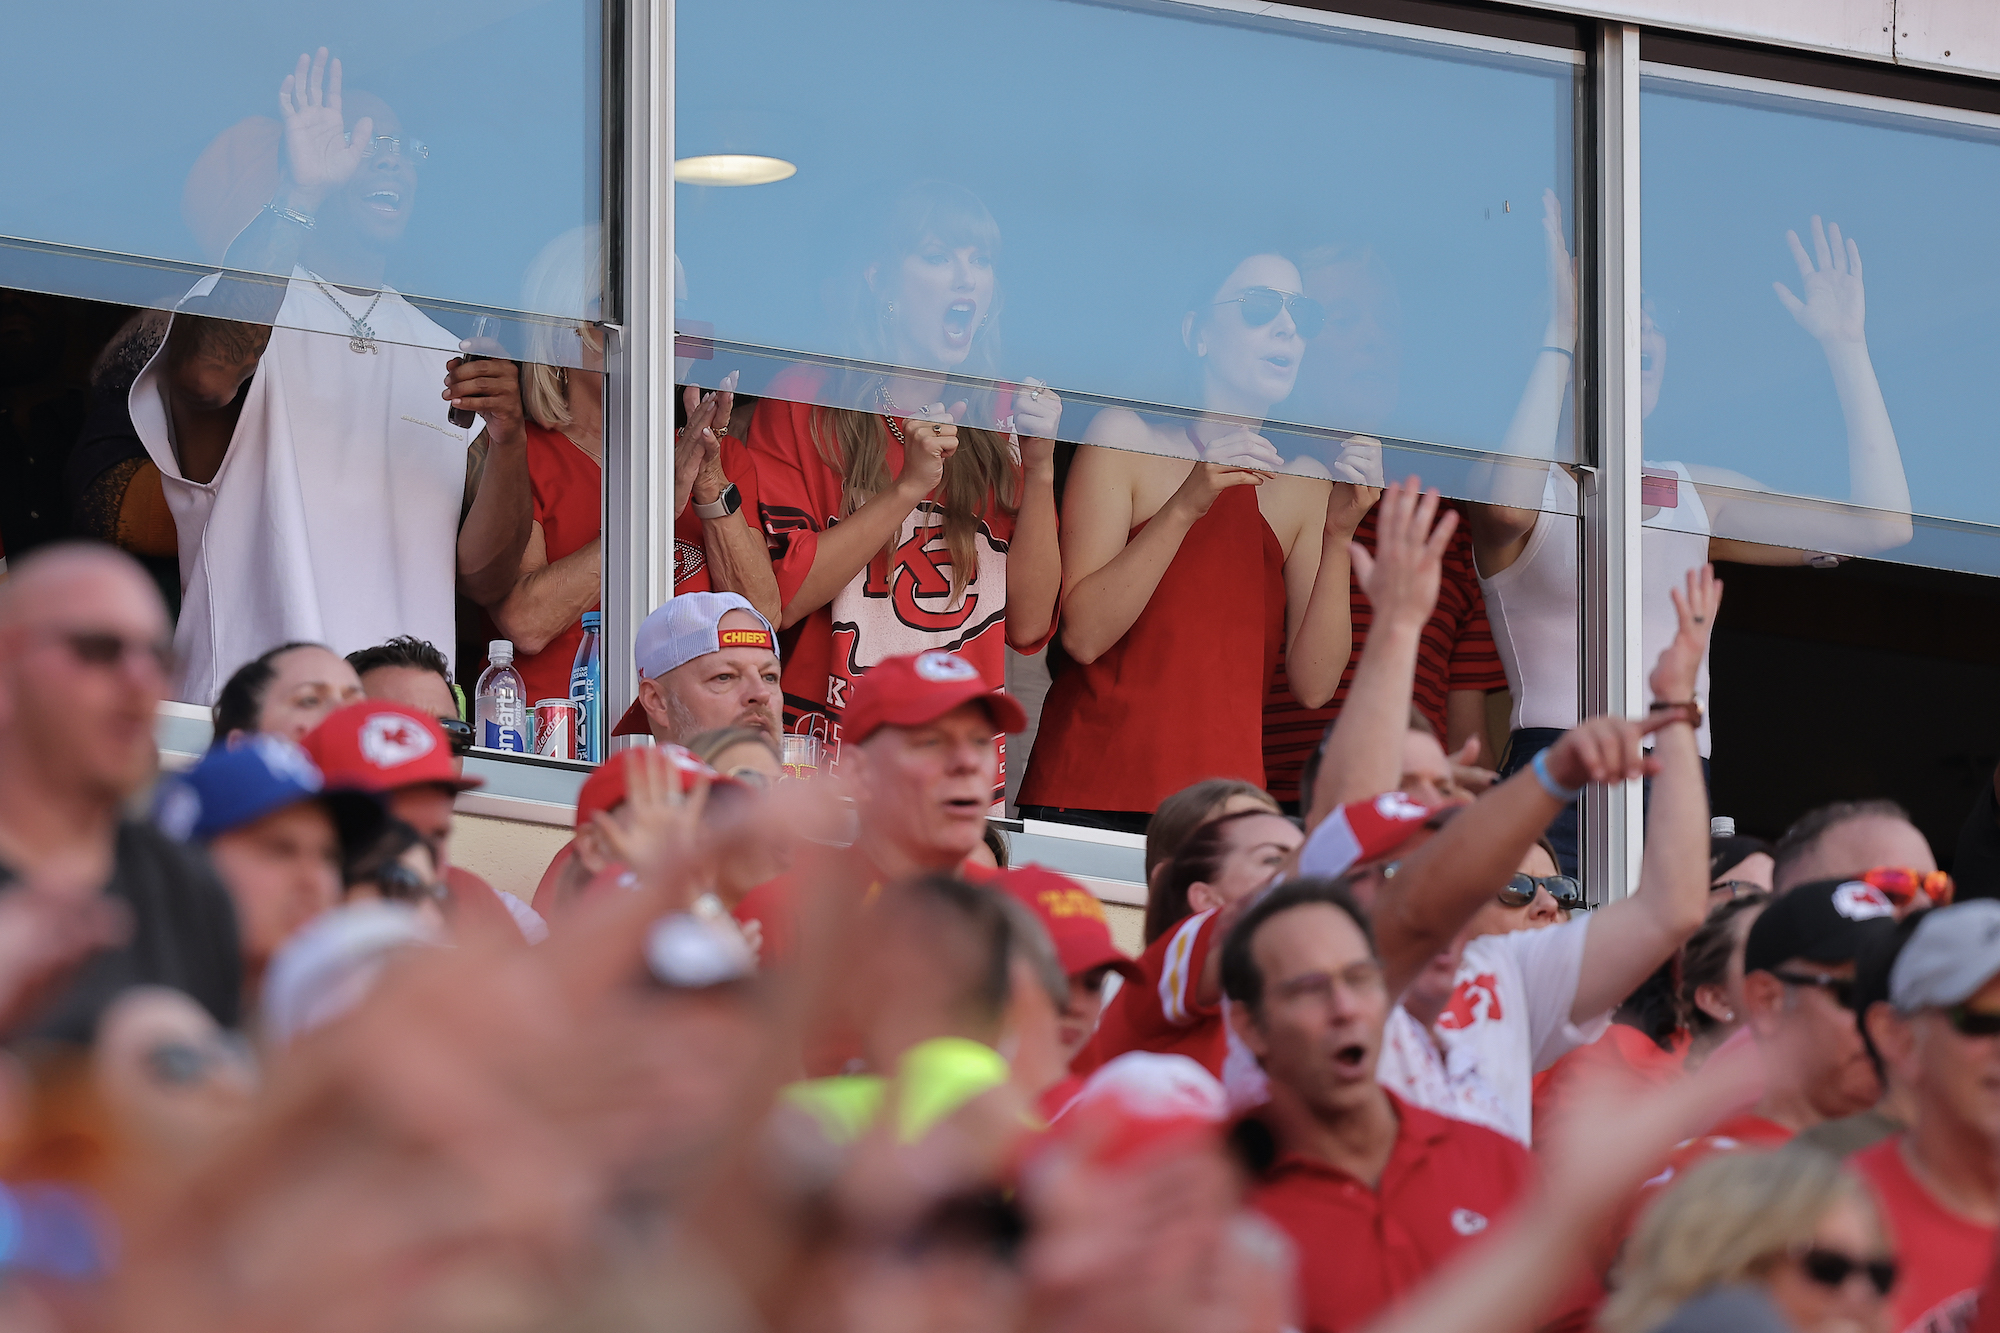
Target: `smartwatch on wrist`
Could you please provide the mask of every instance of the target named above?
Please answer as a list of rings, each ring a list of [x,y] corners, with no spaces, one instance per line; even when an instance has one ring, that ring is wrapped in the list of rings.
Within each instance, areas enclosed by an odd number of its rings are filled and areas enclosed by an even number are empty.
[[[701,519],[712,520],[724,518],[739,511],[742,504],[740,491],[734,482],[728,482],[722,490],[714,502],[705,504],[697,502],[692,505],[694,513]]]

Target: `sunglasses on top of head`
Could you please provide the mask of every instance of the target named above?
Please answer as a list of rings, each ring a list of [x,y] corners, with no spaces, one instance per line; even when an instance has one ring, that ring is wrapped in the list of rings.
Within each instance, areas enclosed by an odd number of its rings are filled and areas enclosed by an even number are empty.
[[[1924,893],[1935,907],[1949,905],[1953,900],[1955,889],[1953,878],[1945,871],[1922,872],[1908,867],[1876,867],[1865,872],[1858,878],[1879,890],[1899,909],[1908,907],[1919,892]]]
[[[1273,287],[1249,287],[1235,297],[1213,303],[1217,306],[1237,303],[1244,323],[1250,327],[1261,327],[1271,323],[1281,311],[1289,311],[1294,326],[1301,337],[1309,339],[1317,336],[1324,328],[1326,317],[1324,306],[1316,300],[1301,294],[1284,292]]]
[[[1512,908],[1526,907],[1534,901],[1537,889],[1545,889],[1562,910],[1580,910],[1588,907],[1579,882],[1575,878],[1565,875],[1533,876],[1521,871],[1511,877],[1508,885],[1499,891],[1498,897],[1502,905]]]

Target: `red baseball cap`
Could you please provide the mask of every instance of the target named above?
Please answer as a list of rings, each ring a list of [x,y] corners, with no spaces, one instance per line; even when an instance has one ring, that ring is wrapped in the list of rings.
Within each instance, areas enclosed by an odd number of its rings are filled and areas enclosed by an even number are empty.
[[[852,702],[842,715],[842,743],[860,743],[884,725],[910,727],[928,724],[967,702],[985,701],[997,729],[1009,733],[1025,730],[1028,721],[1020,704],[1003,690],[988,684],[976,666],[955,653],[934,650],[918,654],[889,657],[864,674],[855,685]]]
[[[578,793],[574,825],[580,831],[596,813],[611,811],[627,799],[630,770],[651,746],[633,746],[614,754],[591,773]],[[675,744],[664,744],[656,747],[666,755],[673,773],[679,778],[681,791],[686,792],[705,776],[714,787],[741,787],[741,783],[714,770],[685,748]]]
[[[461,776],[446,736],[436,719],[418,709],[384,700],[364,700],[331,712],[301,743],[323,772],[328,790],[358,790],[377,794],[415,785],[440,785],[458,792],[483,786],[483,779]]]
[[[1143,983],[1145,974],[1113,942],[1101,903],[1078,881],[1038,865],[1027,865],[1000,871],[994,885],[1034,909],[1053,942],[1065,973],[1073,978],[1106,965],[1132,981]]]
[[[1339,876],[1356,864],[1376,859],[1394,851],[1439,813],[1412,801],[1401,792],[1391,792],[1340,806],[1312,831],[1300,853],[1299,872],[1306,875]]]

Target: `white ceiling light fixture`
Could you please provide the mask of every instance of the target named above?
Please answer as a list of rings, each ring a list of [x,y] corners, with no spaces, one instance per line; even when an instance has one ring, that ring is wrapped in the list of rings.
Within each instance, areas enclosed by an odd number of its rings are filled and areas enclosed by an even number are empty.
[[[749,186],[775,182],[791,177],[797,169],[794,163],[768,156],[737,154],[715,154],[676,159],[673,170],[674,179],[679,183],[714,186]]]

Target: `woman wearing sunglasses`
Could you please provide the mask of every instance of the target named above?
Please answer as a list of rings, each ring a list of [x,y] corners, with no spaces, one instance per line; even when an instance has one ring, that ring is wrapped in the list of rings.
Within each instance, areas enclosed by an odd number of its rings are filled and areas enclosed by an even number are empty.
[[[1884,1333],[1891,1326],[1888,1296],[1896,1283],[1897,1267],[1868,1189],[1833,1157],[1815,1151],[1785,1150],[1731,1155],[1708,1160],[1675,1185],[1645,1215],[1628,1246],[1598,1326],[1602,1333],[1650,1333],[1654,1330],[1721,1326],[1672,1318],[1689,1301],[1714,1300],[1731,1288],[1762,1297],[1784,1326],[1798,1333]]]
[[[888,656],[946,649],[964,656],[996,687],[1005,682],[1004,644],[1033,653],[1053,632],[1060,581],[1053,442],[1063,406],[1054,392],[1032,380],[1015,389],[989,387],[998,372],[999,232],[982,201],[961,186],[925,180],[895,196],[854,262],[848,282],[849,346],[868,366],[840,373],[800,366],[777,376],[757,409],[748,435],[787,637],[782,678],[786,730],[820,737],[833,767],[839,764],[839,719],[855,678]]]
[[[1140,832],[1160,799],[1203,778],[1228,777],[1265,785],[1260,710],[1281,652],[1293,696],[1311,708],[1332,698],[1350,650],[1348,542],[1376,497],[1365,449],[1336,459],[1335,473],[1308,459],[1289,466],[1258,429],[1294,386],[1306,343],[1324,324],[1323,308],[1306,296],[1292,260],[1264,251],[1217,267],[1190,300],[1179,329],[1201,411],[1192,417],[1151,417],[1112,407],[1095,416],[1067,474],[1062,532],[1063,646],[1072,664],[1055,676],[1020,801],[1027,815]]]

